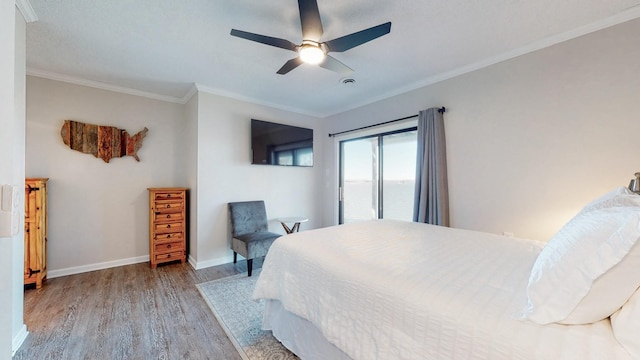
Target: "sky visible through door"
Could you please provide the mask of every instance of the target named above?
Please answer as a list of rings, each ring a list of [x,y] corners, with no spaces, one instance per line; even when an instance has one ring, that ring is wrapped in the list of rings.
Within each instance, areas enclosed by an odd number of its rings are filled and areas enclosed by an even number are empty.
[[[412,130],[346,141],[342,144],[343,158],[343,197],[342,222],[346,223],[381,218],[411,221],[412,217],[415,180],[416,143],[417,139],[416,131]],[[380,195],[382,195],[382,202],[380,205]],[[382,191],[378,188],[382,184]]]

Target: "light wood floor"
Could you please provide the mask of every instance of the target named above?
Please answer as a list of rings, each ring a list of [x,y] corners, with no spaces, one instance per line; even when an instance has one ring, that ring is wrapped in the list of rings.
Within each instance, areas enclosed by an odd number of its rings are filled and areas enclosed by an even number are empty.
[[[41,359],[211,359],[241,359],[195,286],[196,284],[240,273],[246,273],[246,261],[240,261],[236,264],[227,264],[196,271],[189,265],[177,263],[162,265],[153,270],[145,263],[45,280],[42,289],[26,288],[24,296],[24,320],[30,334],[12,360]],[[253,269],[262,267],[262,260],[255,259]]]

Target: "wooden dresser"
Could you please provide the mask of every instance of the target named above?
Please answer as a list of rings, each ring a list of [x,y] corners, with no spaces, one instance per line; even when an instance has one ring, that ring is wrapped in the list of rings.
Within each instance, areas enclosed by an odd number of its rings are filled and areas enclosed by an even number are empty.
[[[41,288],[43,280],[47,277],[46,257],[47,241],[47,178],[27,178],[25,181],[25,206],[24,239],[24,285],[36,284],[36,288]]]
[[[149,231],[150,261],[151,267],[155,269],[157,264],[179,260],[183,263],[186,261],[187,215],[188,188],[148,188],[149,194]]]

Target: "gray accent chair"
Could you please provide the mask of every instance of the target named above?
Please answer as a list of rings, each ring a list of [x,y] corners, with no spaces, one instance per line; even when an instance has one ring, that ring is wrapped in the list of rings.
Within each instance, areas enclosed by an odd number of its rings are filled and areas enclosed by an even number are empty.
[[[244,202],[232,202],[228,203],[229,214],[230,214],[232,238],[231,248],[234,252],[234,263],[236,263],[238,253],[247,259],[248,276],[251,276],[252,270],[253,259],[259,257],[266,256],[269,248],[276,238],[282,235],[268,231],[268,226],[265,205],[264,201],[246,201]]]

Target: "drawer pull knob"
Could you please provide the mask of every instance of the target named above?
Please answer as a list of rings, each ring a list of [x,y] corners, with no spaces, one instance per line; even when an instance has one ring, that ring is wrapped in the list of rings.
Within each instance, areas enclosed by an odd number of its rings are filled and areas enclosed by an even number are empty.
[[[171,197],[171,194],[168,194],[167,197]]]
[[[167,219],[171,218],[171,216],[169,215],[167,215]]]
[[[166,207],[169,208],[171,207],[170,204],[167,204]]]
[[[171,244],[169,244],[168,243],[167,248],[171,248]]]
[[[167,228],[171,228],[171,225],[169,224],[168,223]]]
[[[168,236],[167,234],[167,238],[171,238],[171,237],[170,233]]]
[[[171,254],[168,254],[167,257],[170,258],[171,258]]]

